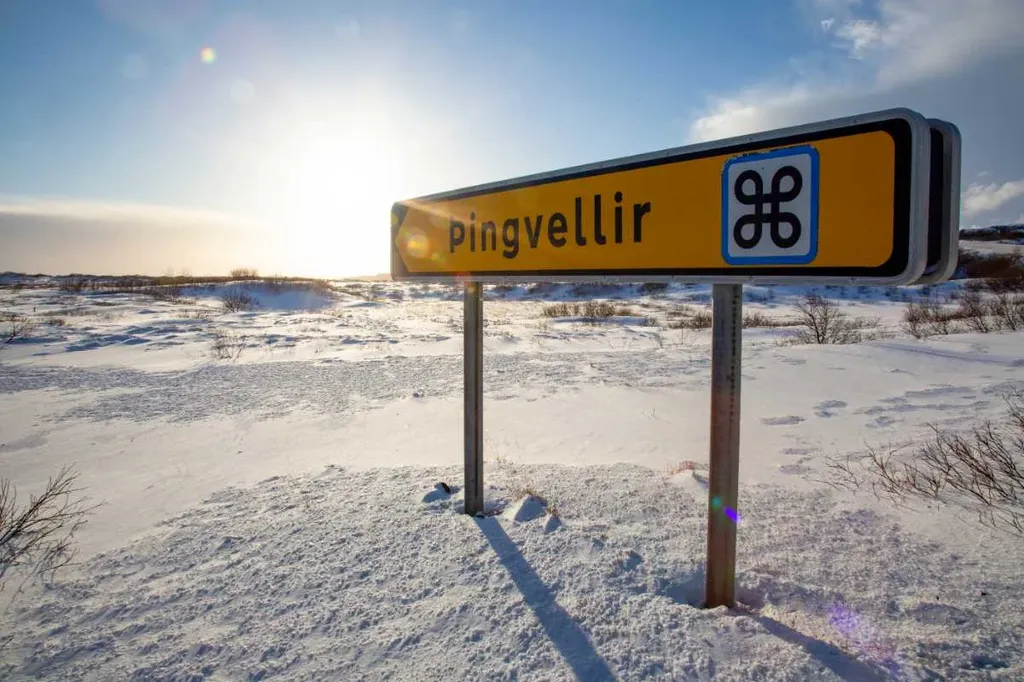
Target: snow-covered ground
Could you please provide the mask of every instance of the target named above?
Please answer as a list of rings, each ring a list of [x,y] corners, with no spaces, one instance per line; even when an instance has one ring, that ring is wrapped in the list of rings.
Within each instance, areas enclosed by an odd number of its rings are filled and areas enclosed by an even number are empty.
[[[835,457],[922,440],[932,424],[959,429],[1002,414],[1002,393],[1024,387],[1024,333],[960,334],[917,341],[899,331],[905,303],[923,292],[849,287],[822,289],[851,316],[876,319],[875,340],[840,347],[792,344],[793,327],[757,327],[744,332],[738,581],[738,609],[701,610],[706,527],[710,330],[671,328],[709,306],[709,289],[697,286],[543,285],[487,288],[485,308],[485,470],[490,517],[473,519],[459,513],[462,496],[462,309],[459,291],[446,286],[337,282],[331,291],[238,284],[187,288],[176,303],[136,294],[66,293],[37,280],[37,288],[0,289],[0,311],[30,316],[36,326],[0,352],[0,473],[26,492],[37,490],[64,464],[74,463],[98,509],[79,536],[80,562],[49,586],[31,588],[8,605],[0,629],[0,678],[88,680],[462,680],[829,680],[1024,679],[1024,541],[983,525],[959,504],[895,506],[864,489],[850,493],[825,484]],[[747,287],[746,309],[785,322],[803,289]],[[609,299],[621,314],[592,324],[578,315],[549,317],[544,309],[557,301]],[[219,295],[245,286],[261,305],[254,311],[225,313]],[[942,296],[958,289],[956,281],[924,292]]]

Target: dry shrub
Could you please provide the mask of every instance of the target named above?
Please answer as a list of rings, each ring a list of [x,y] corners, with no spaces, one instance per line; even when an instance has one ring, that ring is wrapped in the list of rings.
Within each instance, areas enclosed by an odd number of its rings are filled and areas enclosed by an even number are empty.
[[[964,291],[959,298],[957,314],[966,330],[979,333],[988,333],[993,331],[993,324],[989,319],[987,306],[980,291]]]
[[[693,330],[703,330],[710,329],[713,324],[713,314],[711,310],[706,309],[697,311],[692,317],[682,320],[680,327]]]
[[[995,295],[993,299],[988,302],[987,309],[999,328],[1013,331],[1024,330],[1024,294],[1014,294],[1003,292]]]
[[[885,496],[896,504],[904,504],[912,498],[959,504],[976,512],[982,525],[1024,536],[1024,394],[1014,393],[1006,397],[1006,416],[1000,421],[986,420],[965,432],[948,431],[932,425],[932,434],[928,441],[917,445],[906,445],[884,449],[869,448],[866,457],[855,461],[849,457],[841,461],[833,460],[828,463],[830,474],[826,482],[834,487],[856,490],[868,482],[876,496]]]
[[[586,301],[574,303],[562,302],[544,306],[542,312],[543,316],[548,318],[579,317],[593,321],[618,316],[632,316],[633,312],[629,307],[617,306],[607,301]]]
[[[743,323],[744,328],[774,328],[800,326],[802,322],[796,319],[771,316],[759,311],[751,311],[745,313]]]
[[[676,475],[687,472],[700,470],[705,472],[708,468],[708,465],[704,463],[700,463],[693,460],[681,460],[681,461],[668,466],[666,470],[668,475]]]
[[[878,329],[878,321],[859,318],[851,319],[834,301],[817,294],[809,294],[797,304],[797,325],[802,327],[793,340],[797,343],[826,344],[852,344],[878,337],[880,333],[871,334],[864,331],[871,328]]]
[[[937,335],[947,335],[956,332],[958,328],[956,321],[964,319],[962,310],[944,308],[936,301],[928,299],[923,301],[910,303],[904,313],[902,327],[904,331],[915,338],[919,339]]]
[[[222,294],[221,299],[223,305],[226,311],[231,312],[247,311],[256,307],[258,302],[251,294],[242,289],[230,289]]]
[[[28,317],[13,313],[5,312],[0,314],[0,348],[28,335],[32,331],[34,324]]]
[[[977,286],[994,292],[1024,291],[1024,260],[1017,254],[992,253],[988,254],[962,249],[959,251],[958,276],[963,279],[981,280]]]
[[[211,356],[216,359],[227,360],[237,360],[246,348],[246,341],[245,337],[218,329],[214,331],[214,335],[211,342],[210,351]]]
[[[87,289],[89,282],[83,278],[69,278],[61,281],[59,285],[59,290],[66,293],[81,293]]]
[[[27,579],[36,578],[51,579],[56,572],[70,563],[75,556],[74,535],[84,524],[88,516],[96,507],[87,505],[87,499],[82,494],[84,489],[77,486],[78,474],[70,467],[64,467],[48,481],[42,492],[36,496],[30,496],[25,507],[19,507],[16,490],[8,479],[0,479],[0,591],[4,586],[8,574],[15,569],[25,570]]]

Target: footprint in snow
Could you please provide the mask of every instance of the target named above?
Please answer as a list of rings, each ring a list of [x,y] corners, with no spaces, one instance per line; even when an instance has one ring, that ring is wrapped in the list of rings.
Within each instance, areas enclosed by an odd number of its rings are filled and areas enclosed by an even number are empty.
[[[885,415],[881,415],[865,425],[869,428],[884,428],[892,425],[900,421],[899,419]]]
[[[787,416],[771,417],[762,417],[760,420],[763,425],[773,426],[794,425],[802,422],[805,420],[803,417],[792,415]]]
[[[841,400],[827,400],[819,403],[815,408],[815,413],[817,417],[828,418],[835,416],[836,410],[847,407],[847,403]]]

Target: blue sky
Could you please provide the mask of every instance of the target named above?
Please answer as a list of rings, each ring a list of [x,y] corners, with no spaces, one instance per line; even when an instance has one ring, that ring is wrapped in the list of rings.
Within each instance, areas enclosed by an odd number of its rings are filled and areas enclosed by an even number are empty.
[[[0,238],[18,248],[0,248],[0,270],[221,271],[238,264],[313,275],[386,271],[389,203],[402,197],[709,139],[893,106],[908,106],[958,122],[965,136],[964,225],[1018,220],[1024,212],[1024,140],[1017,120],[1024,104],[1024,7],[1016,0],[742,0],[727,2],[372,1],[164,0],[10,1],[0,7]]]

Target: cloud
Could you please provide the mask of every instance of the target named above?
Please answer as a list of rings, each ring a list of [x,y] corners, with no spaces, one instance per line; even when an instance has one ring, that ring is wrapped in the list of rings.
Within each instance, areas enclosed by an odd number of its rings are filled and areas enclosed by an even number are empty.
[[[871,9],[864,3],[845,0],[815,0],[810,11],[827,13],[819,25],[836,40],[834,46],[849,63],[837,73],[821,75],[792,84],[750,84],[736,92],[711,98],[705,110],[691,122],[689,140],[702,141],[763,130],[767,127],[804,123],[826,115],[865,110],[863,106],[850,107],[855,101],[893,100],[903,92],[932,79],[966,73],[987,61],[1024,52],[1024,21],[1020,20],[1020,0],[877,0],[875,17],[863,16]],[[1019,61],[1014,73],[1006,73],[1006,78],[1020,78]]]
[[[131,223],[140,226],[175,226],[201,224],[250,229],[257,225],[250,219],[205,209],[124,202],[106,202],[64,198],[0,197],[0,216],[27,216],[57,218],[72,221],[118,223]]]
[[[994,53],[1017,49],[1024,38],[1024,24],[1021,20],[1021,6],[1019,0],[878,0],[876,18],[853,17],[834,22],[831,27],[833,33],[854,58],[872,61],[878,68],[877,78],[880,85],[891,85],[939,76],[971,67]]]
[[[986,213],[994,211],[1002,207],[1009,202],[1024,195],[1024,180],[1006,182],[1000,185],[995,183],[985,185],[979,184],[972,184],[963,192],[962,201],[962,214],[966,217],[972,217],[980,213]]]
[[[256,267],[268,272],[276,269],[278,255],[287,250],[280,237],[265,231],[261,225],[239,217],[207,210],[140,204],[59,199],[0,198],[0,271],[60,273],[79,272],[114,274],[160,274],[169,270],[216,274],[238,266]]]

